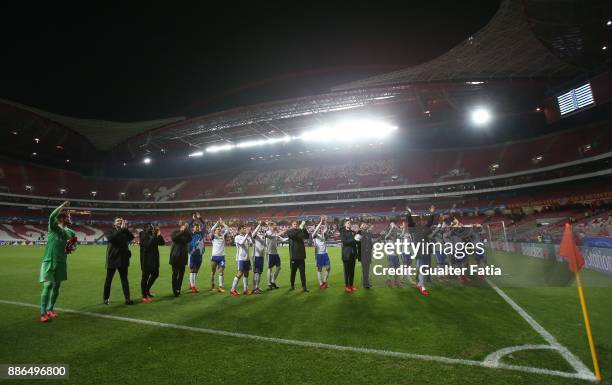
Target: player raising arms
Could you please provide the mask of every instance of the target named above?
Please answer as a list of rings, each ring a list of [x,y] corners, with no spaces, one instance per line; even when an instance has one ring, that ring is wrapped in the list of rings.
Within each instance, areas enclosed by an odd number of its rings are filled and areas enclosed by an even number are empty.
[[[253,266],[253,271],[254,275],[253,280],[254,284],[254,288],[250,294],[262,294],[263,292],[259,287],[261,275],[263,271],[264,261],[264,257],[266,246],[265,232],[263,230],[262,226],[263,222],[259,221],[257,226],[251,234],[254,243]]]
[[[391,221],[388,229],[385,233],[384,238],[386,242],[395,243],[399,238],[401,231],[396,225],[394,221]],[[387,255],[388,261],[388,267],[391,268],[396,269],[400,267],[399,253],[394,249],[394,253]],[[392,280],[391,278],[387,279],[387,285],[390,287],[399,287],[400,285],[398,274],[394,274]]]
[[[268,255],[268,287],[270,290],[279,288],[276,284],[276,280],[280,272],[281,262],[277,247],[278,247],[278,241],[285,242],[289,239],[287,238],[283,238],[281,233],[278,232],[276,223],[270,221],[266,237],[266,247]]]
[[[219,284],[218,288],[218,292],[225,292],[223,285],[223,277],[225,265],[225,246],[226,236],[229,231],[229,227],[223,222],[222,218],[220,218],[211,229],[212,254],[211,255],[211,290],[214,290],[215,286],[215,274],[218,270],[218,280]]]
[[[326,248],[326,239],[325,235],[327,230],[326,222],[326,217],[322,216],[318,224],[314,230],[312,236],[315,248],[315,254],[317,274],[320,289],[325,289],[329,287],[327,282],[330,271],[330,260]]]
[[[236,248],[236,258],[238,271],[233,281],[230,293],[233,296],[238,296],[241,294],[235,289],[241,277],[243,281],[243,294],[248,296],[248,277],[251,266],[251,262],[249,256],[249,247],[253,244],[250,233],[245,225],[241,225],[237,228],[239,233],[234,237]]]
[[[40,272],[40,281],[43,285],[40,304],[40,322],[47,322],[57,317],[54,307],[59,296],[60,286],[61,282],[67,280],[67,254],[71,253],[76,247],[76,241],[75,233],[66,226],[71,225],[71,218],[69,213],[63,211],[65,207],[69,206],[68,200],[54,210],[52,212],[49,217],[47,243],[42,260]]]
[[[196,285],[196,278],[202,263],[202,258],[204,254],[204,238],[206,234],[206,229],[204,221],[202,220],[199,212],[192,215],[192,219],[189,224],[192,234],[192,238],[189,244],[189,260],[188,262],[190,270],[189,279],[189,288],[194,293],[198,292]]]

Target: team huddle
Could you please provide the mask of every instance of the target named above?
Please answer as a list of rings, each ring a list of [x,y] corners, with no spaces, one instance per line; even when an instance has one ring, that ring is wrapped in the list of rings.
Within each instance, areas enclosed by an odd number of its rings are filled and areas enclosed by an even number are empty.
[[[230,296],[240,296],[239,285],[242,280],[242,295],[262,294],[262,274],[267,271],[267,290],[278,289],[277,281],[281,268],[281,259],[278,251],[279,243],[288,243],[290,266],[290,290],[295,290],[295,279],[299,270],[302,291],[307,292],[305,263],[306,255],[306,244],[310,238],[314,246],[317,276],[320,289],[327,289],[331,265],[327,249],[329,230],[326,217],[322,216],[311,232],[304,221],[293,221],[288,229],[282,230],[273,222],[260,221],[254,226],[243,224],[239,225],[233,240],[236,250],[237,271],[231,283]],[[456,220],[448,216],[435,216],[435,207],[431,206],[430,215],[415,222],[411,210],[407,210],[406,221],[399,227],[392,222],[387,230],[375,235],[370,224],[362,222],[358,228],[347,219],[339,230],[344,274],[344,290],[349,293],[355,291],[354,279],[356,262],[360,261],[362,265],[362,287],[370,288],[370,266],[372,262],[372,250],[375,242],[402,239],[452,239],[460,243],[466,236],[477,237],[481,233],[472,229],[466,234]],[[210,290],[223,293],[226,262],[226,248],[230,228],[221,218],[207,231],[205,221],[195,212],[189,222],[180,221],[178,229],[172,232],[169,260],[172,271],[172,292],[175,297],[180,296],[186,267],[189,266],[189,291],[198,293],[197,278],[206,253],[205,243],[208,239],[212,245],[210,256],[211,269]],[[68,228],[71,223],[70,213],[64,210],[70,204],[66,201],[52,212],[49,218],[48,241],[42,261],[39,281],[43,284],[40,308],[42,323],[57,317],[54,307],[58,297],[61,282],[67,279],[66,256],[76,248],[77,240],[73,231]],[[103,304],[109,304],[112,280],[118,271],[126,304],[133,304],[130,294],[128,275],[131,253],[129,246],[135,237],[129,229],[127,220],[117,216],[111,229],[104,233],[107,240],[106,265],[106,276],[103,293]],[[159,227],[147,223],[139,234],[142,303],[152,302],[151,289],[159,275],[160,263],[159,247],[166,243]],[[431,264],[429,252],[413,255],[388,255],[388,267],[412,264],[411,259],[416,259],[418,266]],[[419,275],[416,287],[423,295],[430,295],[425,288],[425,277]],[[438,265],[447,264],[446,256],[436,254]],[[389,286],[400,286],[397,277],[387,282]],[[462,264],[467,261],[451,257],[451,264]],[[252,271],[252,287],[248,281]]]

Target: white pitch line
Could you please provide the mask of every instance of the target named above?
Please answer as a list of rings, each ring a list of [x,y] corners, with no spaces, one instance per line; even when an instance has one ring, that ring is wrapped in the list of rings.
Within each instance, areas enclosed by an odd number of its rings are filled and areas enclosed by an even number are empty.
[[[549,345],[538,345],[528,344],[526,345],[514,346],[503,348],[492,353],[486,356],[483,363],[492,367],[497,367],[501,363],[501,359],[505,356],[512,353],[519,351],[526,350],[556,350],[553,346]]]
[[[58,311],[80,315],[119,321],[129,322],[144,325],[222,336],[242,338],[278,344],[342,351],[372,354],[382,356],[403,358],[454,364],[483,367],[491,369],[502,369],[569,378],[588,380],[594,380],[594,374],[587,375],[532,367],[501,364],[493,367],[481,361],[452,358],[440,356],[391,351],[368,348],[346,346],[314,342],[262,336],[249,334],[181,325],[112,315],[61,308],[57,308]],[[5,300],[0,300],[1,304],[11,305],[34,308],[39,308],[39,305]]]
[[[521,307],[496,285],[487,278],[487,282],[524,320],[551,345],[553,349],[557,350],[562,357],[567,361],[582,378],[596,381],[594,373],[583,364],[581,360],[568,349],[557,341],[555,337],[546,330]]]

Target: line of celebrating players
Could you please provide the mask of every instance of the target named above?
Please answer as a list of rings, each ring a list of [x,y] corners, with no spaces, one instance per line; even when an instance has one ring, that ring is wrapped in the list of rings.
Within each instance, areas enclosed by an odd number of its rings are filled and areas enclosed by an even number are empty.
[[[288,229],[281,231],[274,222],[265,223],[260,221],[253,229],[247,225],[240,225],[234,240],[236,247],[237,272],[232,281],[230,295],[239,297],[238,285],[242,279],[242,295],[262,294],[261,277],[264,271],[264,257],[268,256],[267,271],[268,290],[278,289],[277,281],[281,268],[281,261],[278,251],[278,242],[288,242],[290,265],[290,290],[294,290],[296,274],[299,270],[302,291],[307,293],[305,266],[306,253],[305,244],[309,238],[313,240],[318,281],[321,289],[329,288],[330,261],[327,251],[327,237],[329,229],[324,215],[311,233],[307,230],[305,221],[293,221]],[[412,239],[435,239],[442,236],[458,243],[467,236],[478,237],[481,230],[459,235],[462,229],[449,222],[453,216],[436,217],[433,205],[429,215],[414,222],[412,212],[407,207],[406,223],[410,230],[403,229],[400,233],[392,221],[389,230],[379,235],[371,233],[371,225],[363,222],[358,230],[354,230],[350,221],[346,221],[340,230],[341,254],[344,270],[344,290],[349,293],[355,291],[354,280],[355,266],[358,259],[362,264],[362,287],[371,288],[369,277],[373,243],[377,241],[398,239],[408,235]],[[61,282],[67,279],[67,255],[76,248],[77,241],[73,231],[68,228],[71,223],[70,213],[64,209],[70,204],[65,202],[51,213],[49,220],[47,243],[40,270],[40,282],[44,284],[41,296],[41,322],[47,322],[57,316],[54,307],[58,297]],[[169,260],[172,270],[172,290],[175,297],[180,296],[186,266],[189,266],[189,289],[197,294],[197,278],[205,252],[204,243],[208,235],[205,224],[199,213],[194,213],[190,222],[180,221],[178,229],[172,232]],[[129,230],[127,220],[117,216],[111,229],[107,231],[106,276],[103,293],[103,304],[109,304],[112,283],[115,273],[119,273],[126,305],[133,304],[130,294],[128,275],[131,253],[129,245],[135,237]],[[139,234],[142,302],[152,302],[151,288],[159,275],[160,261],[159,246],[166,244],[159,228],[147,223]],[[221,218],[210,229],[210,240],[212,244],[210,285],[212,290],[224,293],[225,249],[229,228]],[[398,256],[388,255],[389,267],[399,267],[401,257],[405,265],[410,265],[410,256]],[[430,255],[422,253],[414,256],[418,265],[430,265]],[[424,286],[424,278],[420,274],[417,287],[422,294],[429,295]],[[447,263],[444,255],[436,255],[439,266]],[[253,288],[249,291],[249,273],[253,270]],[[464,264],[465,260],[450,259],[453,264]],[[251,246],[254,254],[251,260]]]
[[[281,261],[278,251],[278,244],[286,241],[289,245],[291,290],[295,290],[295,279],[299,270],[302,291],[307,292],[305,272],[305,240],[312,238],[315,248],[315,255],[318,281],[321,289],[328,288],[328,278],[330,271],[330,261],[327,251],[326,235],[328,228],[325,217],[322,217],[311,233],[306,229],[305,222],[294,221],[288,229],[281,231],[275,223],[259,221],[254,228],[244,225],[240,225],[234,239],[236,250],[237,273],[233,278],[230,292],[231,296],[239,296],[238,285],[242,279],[242,295],[262,294],[261,279],[264,269],[265,258],[267,255],[267,274],[268,290],[278,289],[277,281],[281,268]],[[181,222],[178,229],[172,232],[171,237],[172,243],[169,260],[172,270],[172,288],[174,296],[180,296],[185,269],[189,265],[189,290],[194,293],[198,292],[197,279],[205,253],[205,242],[208,235],[205,224],[199,213],[194,213],[190,222]],[[129,263],[130,254],[128,246],[133,237],[129,231],[127,221],[121,218],[116,218],[112,229],[105,234],[108,241],[107,256],[107,277],[103,299],[105,304],[109,303],[110,287],[115,270],[119,270],[125,296],[126,304],[133,303],[129,296],[129,287],[127,283],[127,267]],[[152,302],[151,288],[159,274],[159,246],[166,244],[158,228],[147,223],[139,234],[140,248],[140,263],[142,271],[141,288],[143,302]],[[230,228],[220,217],[210,230],[210,241],[213,247],[210,256],[211,265],[210,290],[224,292],[224,276],[226,261],[225,249]],[[342,230],[343,244],[349,245],[350,253],[343,252],[343,259],[352,260],[352,271],[345,274],[346,282],[345,290],[349,292],[356,290],[353,285],[354,268],[358,243],[348,221],[347,229]],[[253,271],[252,290],[249,286],[249,274]]]

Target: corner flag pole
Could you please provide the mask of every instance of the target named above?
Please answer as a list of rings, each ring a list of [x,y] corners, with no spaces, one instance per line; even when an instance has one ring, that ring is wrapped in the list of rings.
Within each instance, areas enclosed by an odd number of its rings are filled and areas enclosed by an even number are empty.
[[[593,363],[595,376],[597,381],[601,382],[602,379],[596,352],[595,344],[593,339],[589,316],[587,308],[581,280],[580,271],[585,265],[585,261],[575,242],[570,223],[566,223],[565,226],[559,250],[559,255],[567,259],[569,270],[575,273],[576,284],[578,292],[581,307],[584,319],[588,341]]]
[[[584,319],[587,336],[591,354],[593,363],[596,380],[601,383],[602,378],[599,366],[594,340],[592,334],[589,315],[588,312],[579,271],[578,268],[575,272],[576,284],[580,301],[581,306]]]

